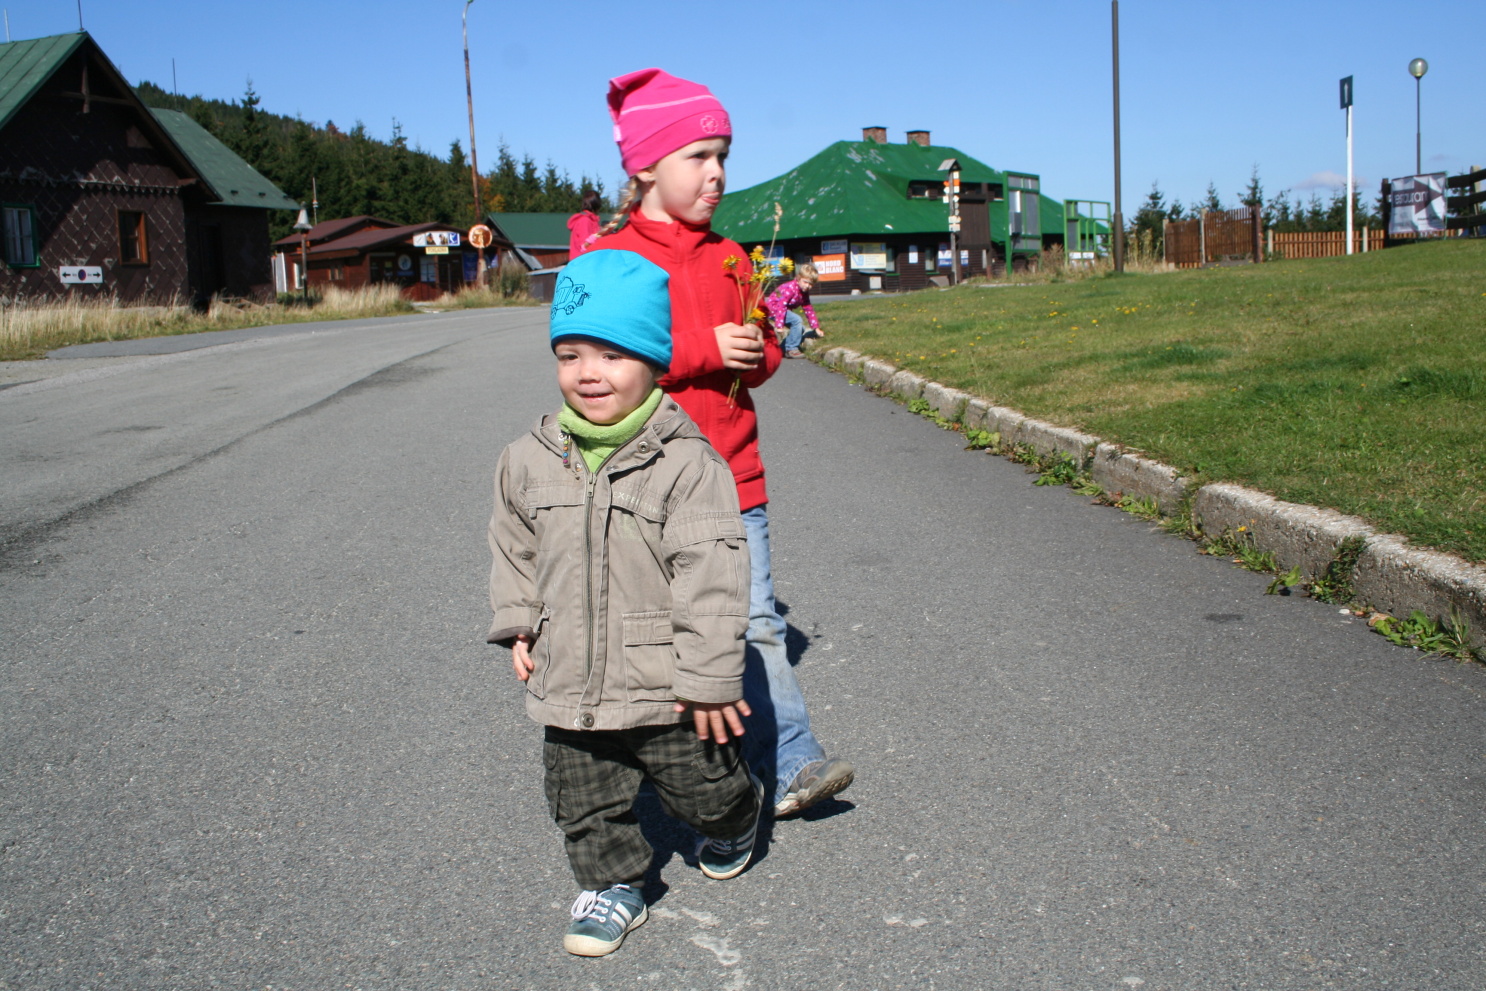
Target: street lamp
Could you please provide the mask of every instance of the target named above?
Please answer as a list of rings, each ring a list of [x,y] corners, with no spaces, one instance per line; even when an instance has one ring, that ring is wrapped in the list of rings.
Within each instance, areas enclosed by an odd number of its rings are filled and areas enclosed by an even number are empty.
[[[1428,62],[1422,58],[1415,58],[1408,64],[1408,71],[1416,79],[1416,174],[1422,174],[1420,115],[1420,82],[1428,70]]]
[[[296,222],[293,226],[294,230],[299,231],[301,236],[301,262],[300,277],[303,301],[307,306],[308,300],[308,264],[307,260],[308,244],[308,233],[312,228],[305,209],[301,208]]]

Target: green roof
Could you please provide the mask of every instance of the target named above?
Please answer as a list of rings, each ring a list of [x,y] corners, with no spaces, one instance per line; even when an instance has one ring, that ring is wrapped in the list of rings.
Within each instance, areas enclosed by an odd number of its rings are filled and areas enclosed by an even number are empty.
[[[141,113],[150,113],[173,149],[166,150],[181,166],[193,169],[205,180],[208,194],[226,205],[273,209],[299,209],[299,205],[182,112],[147,108],[140,102],[136,103]],[[110,78],[132,98],[133,92],[85,31],[41,38],[0,44],[0,129],[7,125],[21,107],[25,106],[68,59],[87,43]]]
[[[725,196],[713,219],[713,227],[739,242],[766,242],[773,237],[773,207],[777,201],[784,209],[777,238],[786,239],[898,233],[948,232],[947,210],[939,197],[908,199],[910,181],[942,181],[947,175],[938,168],[947,159],[957,159],[961,167],[961,181],[1005,183],[1007,175],[951,147],[840,140],[780,177]]]
[[[300,204],[289,197],[239,156],[183,112],[160,108],[149,108],[152,114],[205,180],[222,205],[298,211]]]
[[[525,247],[560,247],[565,249],[569,246],[570,236],[567,223],[571,213],[501,213],[488,213],[489,222],[498,227],[515,245]]]
[[[37,91],[88,37],[84,32],[66,34],[0,44],[0,129],[7,125],[14,114],[32,98]]]

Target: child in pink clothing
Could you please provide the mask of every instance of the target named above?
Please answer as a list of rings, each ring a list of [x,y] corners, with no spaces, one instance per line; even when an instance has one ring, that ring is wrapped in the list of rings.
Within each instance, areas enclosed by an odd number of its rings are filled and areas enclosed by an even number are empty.
[[[811,305],[809,294],[818,278],[814,265],[806,263],[799,266],[795,279],[783,283],[764,300],[764,307],[776,329],[786,331],[783,347],[787,358],[804,357],[801,348],[805,334],[805,323],[807,319],[811,331],[815,337],[823,337],[816,314]]]

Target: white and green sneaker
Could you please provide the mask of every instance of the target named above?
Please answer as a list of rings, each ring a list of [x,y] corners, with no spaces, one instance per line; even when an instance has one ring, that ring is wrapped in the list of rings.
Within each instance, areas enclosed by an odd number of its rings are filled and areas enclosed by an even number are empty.
[[[573,920],[564,939],[564,949],[572,954],[591,957],[602,956],[612,952],[620,946],[626,933],[644,923],[648,917],[643,895],[626,884],[617,884],[603,891],[583,891],[569,910]]]
[[[757,835],[758,824],[765,808],[763,785],[757,778],[749,774],[758,800],[759,813],[745,832],[731,839],[702,838],[698,845],[696,855],[701,871],[710,878],[721,880],[731,878],[741,873],[750,862]]]
[[[854,767],[849,761],[839,758],[832,758],[813,762],[799,772],[791,783],[785,796],[775,805],[774,816],[778,818],[796,813],[846,789],[854,781]]]

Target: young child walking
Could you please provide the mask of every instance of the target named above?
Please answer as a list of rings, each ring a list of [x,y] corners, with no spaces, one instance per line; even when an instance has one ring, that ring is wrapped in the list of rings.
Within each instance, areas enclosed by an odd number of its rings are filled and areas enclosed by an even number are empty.
[[[655,384],[672,360],[667,274],[630,251],[587,252],[565,268],[549,326],[563,406],[503,451],[495,474],[495,504],[488,533],[493,559],[489,593],[494,616],[487,641],[511,648],[515,676],[525,684],[528,716],[545,726],[545,791],[581,893],[573,905],[563,948],[576,955],[601,956],[618,948],[626,932],[647,920],[642,881],[654,854],[631,809],[642,779],[651,780],[665,810],[703,834],[697,858],[706,876],[725,880],[743,871],[751,858],[764,792],[738,751],[748,704],[742,701],[749,554],[731,473],[684,410]]]
[[[608,102],[627,182],[615,217],[593,249],[622,249],[638,253],[670,273],[673,361],[660,385],[686,411],[731,468],[748,537],[751,579],[744,698],[754,711],[745,744],[752,767],[764,781],[776,816],[790,815],[848,787],[855,773],[848,760],[828,757],[813,733],[799,683],[785,651],[785,623],[776,608],[771,574],[765,478],[758,443],[757,419],[750,391],[776,372],[782,357],[776,337],[745,319],[735,280],[749,277],[747,253],[736,243],[711,231],[711,218],[723,195],[731,132],[729,116],[714,95],[703,86],[650,67],[611,80]]]
[[[812,263],[803,263],[798,267],[795,278],[779,285],[764,301],[764,307],[776,329],[785,331],[783,346],[785,358],[804,358],[802,348],[806,319],[814,336],[823,337],[817,316],[810,302],[809,293],[818,280],[817,271]]]

